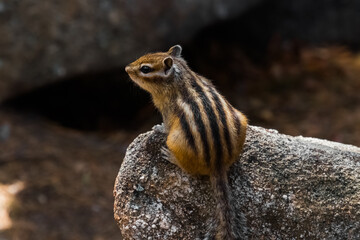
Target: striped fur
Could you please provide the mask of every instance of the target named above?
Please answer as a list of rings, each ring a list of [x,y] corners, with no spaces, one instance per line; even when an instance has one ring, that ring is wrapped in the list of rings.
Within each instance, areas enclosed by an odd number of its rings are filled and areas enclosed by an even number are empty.
[[[230,104],[215,88],[210,81],[192,71],[181,56],[181,47],[177,45],[173,47],[167,52],[148,54],[140,58],[125,68],[132,80],[151,94],[155,105],[162,114],[167,134],[167,146],[172,158],[176,159],[175,163],[185,171],[194,175],[209,175],[217,202],[217,228],[216,239],[235,239],[228,182],[227,181],[227,173],[230,166],[237,158],[241,152],[245,137],[247,125],[247,120],[245,116],[234,108]],[[143,73],[140,68],[145,65],[151,67],[151,72]]]

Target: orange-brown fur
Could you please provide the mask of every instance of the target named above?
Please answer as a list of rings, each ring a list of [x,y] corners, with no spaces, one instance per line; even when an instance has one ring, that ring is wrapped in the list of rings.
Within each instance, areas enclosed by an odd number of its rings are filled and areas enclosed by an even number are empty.
[[[210,81],[192,71],[181,56],[181,46],[173,46],[169,51],[144,55],[126,67],[126,70],[133,81],[151,94],[155,105],[162,114],[167,135],[166,145],[169,151],[168,159],[190,174],[195,175],[209,175],[217,201],[218,230],[216,234],[216,239],[235,239],[232,223],[232,211],[229,202],[230,195],[227,180],[227,173],[230,166],[235,162],[242,150],[246,135],[247,121],[246,117],[230,105],[216,90]]]

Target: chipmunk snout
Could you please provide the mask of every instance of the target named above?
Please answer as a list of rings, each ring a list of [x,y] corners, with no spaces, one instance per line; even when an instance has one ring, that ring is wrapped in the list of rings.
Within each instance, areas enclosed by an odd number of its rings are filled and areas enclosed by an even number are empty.
[[[128,74],[131,69],[129,66],[128,66],[127,67],[126,65],[125,70]]]

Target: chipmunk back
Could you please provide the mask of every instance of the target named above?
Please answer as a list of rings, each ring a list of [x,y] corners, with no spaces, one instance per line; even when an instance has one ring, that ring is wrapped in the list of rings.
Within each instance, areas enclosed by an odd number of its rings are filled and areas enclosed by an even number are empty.
[[[177,45],[170,48],[168,52],[151,53],[141,57],[126,67],[126,71],[134,82],[151,94],[154,103],[162,115],[167,136],[166,143],[167,147],[165,151],[167,159],[192,175],[209,175],[217,204],[217,228],[216,239],[235,239],[232,211],[230,204],[230,196],[227,175],[229,167],[235,162],[242,150],[246,135],[247,121],[246,117],[232,106],[215,88],[209,80],[193,72],[181,56],[182,47]]]

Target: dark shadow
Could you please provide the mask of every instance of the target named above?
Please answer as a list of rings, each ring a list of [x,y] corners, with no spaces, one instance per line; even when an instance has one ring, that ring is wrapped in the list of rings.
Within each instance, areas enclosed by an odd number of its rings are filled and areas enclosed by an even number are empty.
[[[2,105],[7,108],[14,109],[18,111],[41,115],[42,116],[60,124],[60,125],[85,131],[109,131],[119,129],[137,129],[144,121],[148,120],[147,114],[154,114],[153,108],[150,105],[150,99],[148,95],[137,87],[128,77],[121,66],[120,70],[115,69],[76,75],[42,87],[8,100]],[[141,113],[142,109],[146,113]]]

